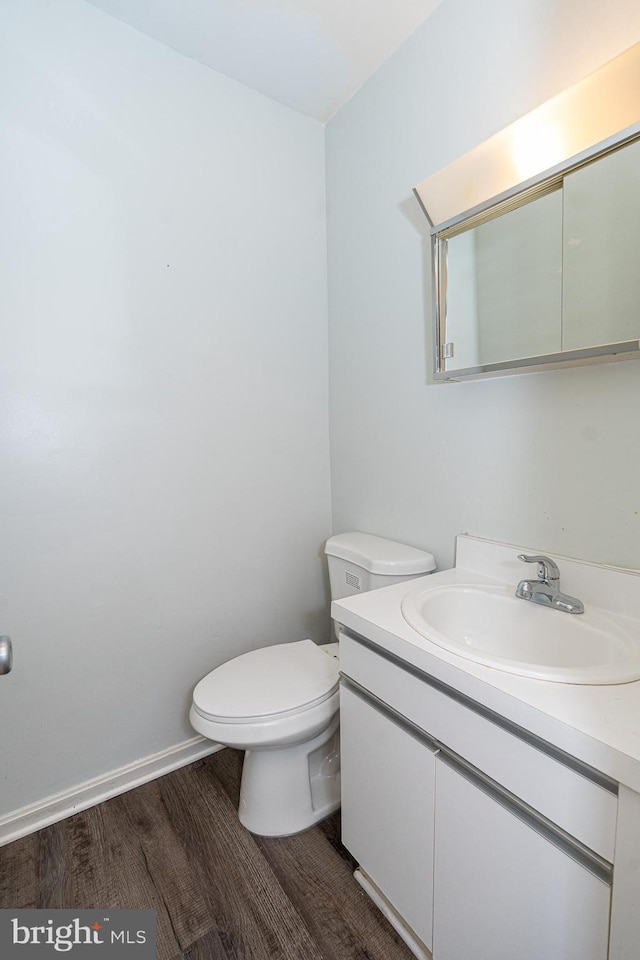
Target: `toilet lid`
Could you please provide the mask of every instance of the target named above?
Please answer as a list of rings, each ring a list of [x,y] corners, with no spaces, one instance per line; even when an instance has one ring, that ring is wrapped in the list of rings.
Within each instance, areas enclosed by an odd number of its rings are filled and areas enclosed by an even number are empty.
[[[211,719],[226,722],[236,722],[287,713],[312,706],[326,699],[338,688],[338,661],[323,652],[313,641],[309,639],[257,649],[239,656],[214,669],[197,684],[193,696],[194,705],[200,714]]]

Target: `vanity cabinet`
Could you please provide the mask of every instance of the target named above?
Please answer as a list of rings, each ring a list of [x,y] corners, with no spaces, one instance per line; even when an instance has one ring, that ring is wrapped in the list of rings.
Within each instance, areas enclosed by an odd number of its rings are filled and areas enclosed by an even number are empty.
[[[341,701],[343,841],[374,888],[372,894],[393,922],[395,912],[410,931],[397,927],[418,956],[429,956],[411,941],[414,933],[436,960],[542,960],[607,960],[618,784],[409,665],[360,636],[341,634]]]

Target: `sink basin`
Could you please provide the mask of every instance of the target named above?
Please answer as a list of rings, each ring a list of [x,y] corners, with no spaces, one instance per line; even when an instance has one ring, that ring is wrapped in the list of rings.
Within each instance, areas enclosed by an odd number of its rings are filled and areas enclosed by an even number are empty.
[[[640,623],[615,616],[603,610],[587,609],[584,614],[575,615],[558,612],[515,597],[512,589],[500,586],[479,586],[471,584],[451,584],[421,588],[406,595],[402,603],[402,614],[411,627],[425,638],[459,656],[506,672],[549,681],[579,684],[618,684],[640,679]]]

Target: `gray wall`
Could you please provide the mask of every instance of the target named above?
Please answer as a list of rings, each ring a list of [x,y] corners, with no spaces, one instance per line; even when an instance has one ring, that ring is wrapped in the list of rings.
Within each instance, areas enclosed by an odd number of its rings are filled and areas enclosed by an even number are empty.
[[[219,663],[254,646],[328,634],[322,544],[330,532],[327,394],[326,242],[324,207],[324,127],[160,45],[78,0],[5,0],[0,6],[0,265],[1,367],[0,629],[14,638],[15,666],[0,688],[0,815],[190,740],[188,710],[193,683]]]
[[[430,281],[427,260],[427,226],[410,191],[415,184],[640,39],[640,6],[633,0],[606,3],[564,0],[446,0],[327,126],[327,155],[330,342],[330,412],[334,532],[354,528],[391,537],[434,551],[441,568],[452,565],[455,534],[463,532],[597,561],[640,567],[640,439],[636,417],[640,404],[640,362],[624,362],[457,384],[431,385]]]

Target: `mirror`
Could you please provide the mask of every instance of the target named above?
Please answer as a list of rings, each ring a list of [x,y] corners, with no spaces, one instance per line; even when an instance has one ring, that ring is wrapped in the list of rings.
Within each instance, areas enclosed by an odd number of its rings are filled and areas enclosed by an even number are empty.
[[[640,338],[640,139],[578,169],[564,178],[564,250],[563,255],[564,267],[562,325],[563,349],[570,350]]]
[[[442,301],[446,322],[447,364],[449,369],[478,367],[556,352],[561,349],[560,321],[562,305],[562,193],[556,190],[546,196],[479,225],[442,240],[441,255],[444,265]]]
[[[506,200],[459,218],[451,225],[433,231],[436,346],[436,379],[454,379],[536,368],[546,365],[634,355],[640,350],[640,139],[632,139],[552,172],[548,178],[540,177],[533,188],[513,193]]]

